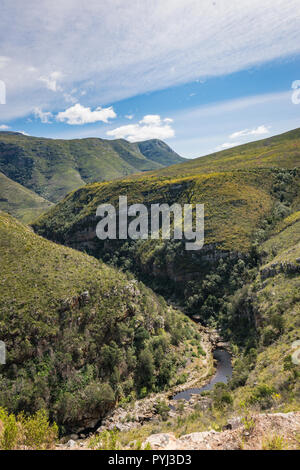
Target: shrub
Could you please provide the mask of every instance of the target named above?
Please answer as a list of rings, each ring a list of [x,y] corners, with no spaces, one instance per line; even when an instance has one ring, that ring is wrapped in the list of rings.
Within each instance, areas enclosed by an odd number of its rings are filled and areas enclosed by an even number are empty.
[[[49,423],[47,414],[45,410],[38,410],[36,414],[28,418],[23,421],[24,437],[24,444],[31,449],[42,450],[48,449],[52,448],[57,438],[58,434],[58,428],[56,424],[50,425]]]
[[[93,436],[89,442],[89,447],[94,450],[117,450],[121,447],[120,446],[118,442],[118,431],[115,430],[109,431],[106,430],[99,434],[100,435]]]
[[[14,449],[17,445],[19,431],[15,416],[13,414],[9,414],[2,408],[0,408],[0,448],[3,450],[10,450]]]
[[[8,414],[6,410],[0,407],[0,449],[5,450],[19,449],[24,447],[34,450],[43,450],[53,448],[58,436],[58,428],[56,423],[50,424],[48,418],[46,411],[42,410],[37,411],[33,416],[26,417],[22,414],[16,417],[12,414]]]

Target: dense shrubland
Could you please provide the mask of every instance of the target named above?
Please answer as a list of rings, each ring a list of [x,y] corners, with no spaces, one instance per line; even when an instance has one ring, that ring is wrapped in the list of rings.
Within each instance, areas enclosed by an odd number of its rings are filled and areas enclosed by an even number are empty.
[[[66,429],[94,424],[120,401],[132,400],[153,391],[163,390],[176,380],[177,369],[182,368],[184,360],[184,343],[200,337],[193,323],[167,305],[162,297],[158,297],[130,274],[122,274],[91,257],[52,243],[34,234],[30,230],[2,212],[0,220],[1,265],[6,268],[1,270],[0,322],[1,340],[7,344],[7,364],[0,366],[0,404],[12,412],[33,413],[40,409],[49,409],[50,418]]]

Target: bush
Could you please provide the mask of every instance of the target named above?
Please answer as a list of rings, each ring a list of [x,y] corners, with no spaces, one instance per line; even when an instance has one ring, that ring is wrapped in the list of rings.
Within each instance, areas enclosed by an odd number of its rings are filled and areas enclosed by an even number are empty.
[[[249,403],[253,405],[258,404],[262,409],[266,409],[272,406],[273,400],[273,396],[275,391],[274,388],[264,384],[257,386],[252,393],[249,400]]]
[[[162,400],[160,400],[156,402],[155,407],[156,412],[160,415],[163,421],[166,421],[169,415],[170,408],[166,402]]]
[[[121,447],[120,446],[118,442],[118,433],[116,430],[110,431],[105,430],[101,433],[91,438],[89,442],[89,447],[94,450],[117,450]]]
[[[34,450],[44,450],[53,448],[58,436],[58,428],[56,423],[50,424],[48,418],[46,411],[42,410],[37,411],[34,416],[26,417],[22,414],[16,417],[12,414],[8,414],[6,410],[0,407],[0,449],[7,450],[27,448]]]
[[[0,449],[5,450],[11,450],[16,448],[17,444],[19,431],[15,416],[13,414],[9,414],[2,408],[0,408]]]
[[[39,410],[36,414],[28,418],[21,421],[23,429],[25,439],[24,440],[24,444],[31,449],[41,450],[50,449],[56,441],[58,433],[58,428],[56,424],[50,425],[49,423],[47,414],[45,410]]]

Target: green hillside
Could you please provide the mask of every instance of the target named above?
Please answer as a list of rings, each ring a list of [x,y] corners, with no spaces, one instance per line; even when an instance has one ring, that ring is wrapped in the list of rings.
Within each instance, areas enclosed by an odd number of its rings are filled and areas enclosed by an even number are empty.
[[[166,305],[165,301],[131,276],[123,274],[91,257],[66,247],[57,245],[36,235],[28,228],[1,211],[0,218],[0,336],[7,349],[7,364],[0,366],[0,404],[13,412],[33,412],[41,408],[47,409],[52,417],[65,429],[81,428],[93,425],[120,401],[126,400],[174,385],[178,377],[177,369],[183,366],[185,351],[191,341],[200,339],[194,324],[181,314]]]
[[[89,253],[116,266],[133,271],[161,293],[179,298],[189,313],[200,315],[204,322],[219,322],[228,296],[233,294],[238,287],[247,281],[250,270],[260,262],[259,248],[283,219],[300,209],[300,172],[299,167],[300,145],[300,131],[296,130],[286,134],[246,145],[214,155],[178,165],[149,174],[133,176],[125,179],[88,185],[70,194],[62,201],[39,218],[34,224],[34,229],[41,235]],[[95,228],[99,219],[95,215],[98,204],[109,202],[117,206],[119,195],[128,195],[128,205],[137,202],[145,203],[149,207],[151,203],[203,203],[205,207],[205,245],[200,251],[186,252],[183,241],[173,240],[119,240],[102,242],[96,238]],[[215,164],[222,167],[222,171],[214,171]],[[225,327],[232,333],[232,328],[225,322]],[[244,324],[238,334],[243,337]]]
[[[300,166],[300,128],[276,136],[242,145],[233,148],[190,160],[182,164],[174,166],[166,171],[162,170],[153,174],[170,178],[181,176],[190,176],[196,173],[208,173],[228,171],[239,169],[280,167],[278,168],[292,168]]]
[[[259,230],[267,230],[274,220],[289,213],[300,201],[299,188],[300,142],[300,131],[296,130],[280,136],[245,145],[240,148],[170,167],[167,171],[163,170],[151,174],[139,175],[111,182],[88,185],[70,194],[35,223],[35,228],[38,232],[51,238],[80,248],[80,244],[85,248],[83,230],[89,229],[88,244],[92,250],[99,250],[100,242],[96,239],[95,228],[97,221],[95,215],[97,206],[103,202],[117,203],[119,195],[128,195],[128,203],[141,202],[149,205],[153,203],[205,203],[205,244],[208,250],[212,245],[219,250],[248,253]],[[154,242],[143,242],[141,252],[143,265],[149,262],[155,250],[161,251],[161,244]],[[222,164],[222,171],[215,171],[217,164],[218,170]],[[94,240],[92,240],[92,231],[94,231]],[[192,267],[188,264],[184,269]],[[267,151],[268,156],[262,156]]]
[[[51,207],[52,203],[39,196],[30,190],[8,178],[2,173],[0,173],[0,209],[10,214],[25,223],[31,222],[41,214],[46,211]]]
[[[298,212],[284,219],[274,230],[270,238],[261,245],[262,264],[254,281],[242,288],[231,300],[231,315],[236,317],[248,315],[252,315],[256,326],[256,331],[252,341],[248,336],[248,350],[236,363],[231,387],[236,391],[238,399],[243,400],[250,405],[265,407],[278,406],[284,409],[299,409],[300,399],[299,376],[299,366],[292,361],[293,343],[299,339],[300,329],[300,220]],[[256,350],[250,350],[251,343],[256,346]]]
[[[164,166],[169,166],[178,163],[182,163],[183,159],[176,154],[166,143],[160,140],[156,139],[152,139],[150,140],[144,141],[136,143],[136,145],[142,154],[147,158],[152,161],[160,164]]]
[[[166,165],[170,165],[185,160],[174,152],[165,144],[157,140],[144,142],[145,153],[143,153],[143,143],[133,144],[121,139],[117,140],[108,140],[93,138],[68,140],[50,139],[26,136],[18,133],[10,132],[0,132],[0,171],[8,177],[35,192],[49,201],[56,202],[69,192],[87,183],[117,178],[133,173],[161,168]]]

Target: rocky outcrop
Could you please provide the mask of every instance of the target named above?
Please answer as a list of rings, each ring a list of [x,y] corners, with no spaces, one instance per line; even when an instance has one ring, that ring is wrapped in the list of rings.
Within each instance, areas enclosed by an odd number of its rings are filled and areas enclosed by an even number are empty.
[[[258,449],[267,448],[277,442],[277,446],[282,446],[282,448],[296,448],[298,437],[300,430],[300,412],[289,412],[291,413],[260,414],[253,417],[253,427],[245,426],[242,417],[236,417],[228,423],[229,428],[221,432],[217,432],[214,430],[193,433],[176,438],[174,433],[168,433],[154,434],[148,437],[143,446],[150,445],[153,450],[227,450],[250,449]]]
[[[264,280],[268,278],[273,277],[280,273],[294,274],[299,273],[300,273],[300,262],[298,257],[295,261],[296,262],[285,261],[287,262],[274,263],[266,266],[260,270],[260,275],[262,280]]]

